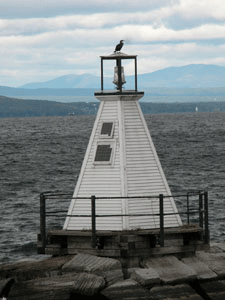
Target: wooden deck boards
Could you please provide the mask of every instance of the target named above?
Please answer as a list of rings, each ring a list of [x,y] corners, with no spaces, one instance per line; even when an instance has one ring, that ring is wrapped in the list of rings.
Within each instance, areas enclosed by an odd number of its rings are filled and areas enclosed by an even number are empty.
[[[106,236],[137,235],[156,235],[160,233],[160,229],[148,229],[144,230],[140,230],[120,231],[103,231],[97,230],[96,233],[97,236]],[[194,226],[185,226],[170,228],[165,228],[164,230],[165,234],[175,234],[196,233],[200,233],[203,231],[201,227],[192,225]],[[81,230],[49,230],[47,235],[68,236],[91,236],[92,232],[91,231]]]

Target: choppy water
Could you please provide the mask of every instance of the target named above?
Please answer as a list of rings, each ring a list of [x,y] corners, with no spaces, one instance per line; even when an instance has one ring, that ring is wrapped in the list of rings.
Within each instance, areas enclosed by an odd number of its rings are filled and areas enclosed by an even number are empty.
[[[59,190],[73,192],[95,118],[94,116],[81,116],[77,117],[5,118],[0,120],[0,134],[1,138],[0,149],[0,201],[1,205],[0,220],[0,263],[17,260],[29,256],[36,257],[36,237],[39,230],[39,194],[44,191],[53,190]],[[186,191],[192,189],[208,189],[210,204],[210,221],[211,241],[224,241],[225,231],[224,215],[225,211],[224,203],[225,167],[224,161],[225,155],[225,112],[216,112],[212,113],[198,113],[145,115],[157,151],[172,192]],[[69,204],[63,202],[59,207],[67,209]]]

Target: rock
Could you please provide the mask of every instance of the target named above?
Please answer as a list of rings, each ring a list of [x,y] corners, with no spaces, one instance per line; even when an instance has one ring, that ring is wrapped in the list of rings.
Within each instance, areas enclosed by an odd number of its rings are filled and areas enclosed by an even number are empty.
[[[210,250],[213,248],[214,249],[215,249],[217,250],[213,252],[218,252],[216,253],[221,252],[225,252],[225,243],[212,243],[210,246]],[[210,252],[212,251],[210,251],[208,251]]]
[[[164,300],[162,299],[169,300],[202,300],[202,297],[197,294],[188,284],[180,284],[182,285],[169,286],[153,287],[150,291],[150,296],[153,297],[149,299],[151,299],[158,300],[156,299]]]
[[[225,281],[214,281],[210,282],[205,282],[200,284],[201,286],[201,287],[210,298],[212,300],[224,300],[225,298]]]
[[[10,292],[9,297],[10,300],[57,300],[69,300],[71,294],[73,290],[73,285],[77,277],[77,274],[68,274],[63,276],[58,276],[50,278],[40,278],[16,283]]]
[[[117,299],[115,300],[124,299],[138,299],[136,300],[143,299],[151,299],[149,296],[149,292],[138,283],[135,281],[131,279],[128,279],[123,281],[114,284],[108,287],[101,292],[101,294],[105,296],[108,299]]]
[[[69,273],[69,274],[58,276],[52,278],[38,279],[21,282],[16,283],[13,287],[9,295],[10,299],[15,300],[51,300],[55,299],[64,300],[71,299],[71,295],[80,295],[93,296],[105,287],[105,282],[103,278],[92,274],[84,273]]]
[[[0,279],[9,278],[14,278],[16,282],[17,281],[31,280],[36,278],[49,277],[57,276],[57,275],[61,274],[61,270],[63,265],[70,260],[74,256],[64,256],[62,257],[58,257],[50,258],[42,260],[30,261],[22,261],[11,264],[1,265],[0,268]]]
[[[93,256],[94,255],[83,254],[79,253],[69,261],[62,267],[63,274],[67,273],[68,272],[85,272],[94,274],[102,276],[105,280],[107,285],[110,285],[116,282],[116,281],[123,280],[123,274],[121,264],[119,260],[114,259],[110,258]]]
[[[142,269],[140,268],[134,268],[131,274],[130,278],[137,281],[139,283],[143,286],[149,288],[155,286],[153,285],[158,285],[160,284],[160,280],[159,275],[153,268]]]
[[[78,273],[77,276],[76,280],[73,285],[73,291],[72,293],[81,295],[92,296],[96,294],[105,287],[105,282],[104,278],[93,274],[83,273]]]
[[[216,273],[215,273],[204,263],[195,257],[186,257],[188,258],[183,258],[182,261],[184,263],[190,267],[194,269],[197,274],[197,278],[200,280],[208,280],[213,279],[217,277]]]
[[[172,256],[167,256],[155,258],[150,258],[144,259],[142,265],[146,268],[153,268],[158,273],[160,278],[164,284],[186,283],[187,282],[196,278],[197,276],[196,272],[190,267],[186,265],[180,261],[175,257],[171,255]]]
[[[196,253],[196,257],[205,264],[214,272],[220,277],[224,278],[225,276],[225,253],[210,253],[201,251]]]

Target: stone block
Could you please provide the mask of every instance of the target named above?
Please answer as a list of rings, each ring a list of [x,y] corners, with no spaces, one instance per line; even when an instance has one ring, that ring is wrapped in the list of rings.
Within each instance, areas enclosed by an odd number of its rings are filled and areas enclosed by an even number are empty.
[[[73,259],[69,261],[62,267],[62,271],[63,273],[70,272],[85,272],[103,276],[108,286],[109,285],[119,280],[123,280],[123,276],[122,267],[120,261],[115,259],[102,257],[93,256],[91,255],[78,253]]]
[[[9,277],[13,278],[17,281],[21,281],[30,280],[37,278],[48,277],[52,277],[61,274],[61,270],[63,265],[67,262],[72,259],[73,256],[62,256],[64,257],[59,257],[49,258],[41,260],[35,260],[21,261],[11,264],[1,265],[0,268],[0,279],[9,278]]]
[[[123,281],[115,283],[116,284],[112,285],[101,291],[101,294],[109,299],[116,299],[114,300],[125,299],[135,300],[145,299],[145,300],[149,299],[155,300],[149,297],[149,293],[144,287],[140,286],[140,284],[133,280],[129,279]]]
[[[149,299],[154,299],[154,300],[158,299],[163,300],[163,299],[168,300],[202,300],[202,297],[197,294],[188,284],[180,284],[182,285],[177,285],[173,286],[169,285],[170,286],[153,287],[149,292],[151,297],[153,297]]]
[[[201,286],[201,287],[210,298],[212,300],[224,300],[225,298],[225,281],[214,281],[210,282],[205,282],[200,284]]]
[[[180,261],[175,257],[171,255],[172,256],[167,256],[155,258],[148,258],[143,260],[142,265],[143,267],[148,268],[153,268],[158,273],[161,280],[164,284],[186,283],[187,282],[196,278],[197,278],[197,273],[190,267],[186,265]]]
[[[197,278],[200,280],[211,280],[216,278],[217,276],[217,274],[210,269],[205,263],[201,261],[196,257],[188,257],[182,259],[182,262],[193,269],[194,269],[197,274]]]
[[[139,268],[134,268],[131,274],[130,278],[136,281],[142,285],[142,286],[147,287],[149,288],[154,286],[155,285],[159,285],[160,283],[160,278],[158,273],[152,268],[143,269]]]
[[[214,272],[218,275],[218,277],[224,278],[225,276],[225,253],[212,253],[200,251],[196,253],[196,257],[205,264]]]
[[[76,282],[78,274],[71,273],[69,274],[63,275],[50,278],[39,278],[31,280],[19,282],[15,283],[12,288],[9,294],[9,299],[12,300],[69,300],[74,287],[74,282]]]
[[[72,293],[73,294],[81,295],[92,296],[96,294],[105,287],[105,282],[104,278],[93,274],[83,273],[78,273],[76,279],[73,284]]]
[[[213,243],[209,246],[211,246],[210,249],[216,249],[213,251],[218,253],[221,252],[219,253],[225,252],[225,243]],[[209,252],[211,252],[210,250]]]

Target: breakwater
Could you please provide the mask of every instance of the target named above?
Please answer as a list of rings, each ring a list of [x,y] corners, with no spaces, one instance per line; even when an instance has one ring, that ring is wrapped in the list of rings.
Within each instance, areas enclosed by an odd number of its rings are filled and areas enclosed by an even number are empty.
[[[225,295],[225,243],[213,244],[206,251],[199,251],[193,256],[178,258],[172,255],[158,257],[156,258],[143,258],[139,265],[124,266],[122,261],[115,259],[95,256],[83,253],[78,253],[72,256],[51,257],[34,260],[24,260],[9,264],[0,265],[0,297],[7,297],[12,300],[22,300],[58,299],[62,300],[77,299],[90,299],[98,296],[98,299],[152,299],[156,300],[165,299],[181,300],[186,299],[198,300],[207,299],[224,299]]]

